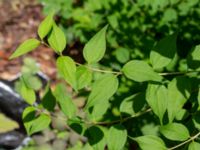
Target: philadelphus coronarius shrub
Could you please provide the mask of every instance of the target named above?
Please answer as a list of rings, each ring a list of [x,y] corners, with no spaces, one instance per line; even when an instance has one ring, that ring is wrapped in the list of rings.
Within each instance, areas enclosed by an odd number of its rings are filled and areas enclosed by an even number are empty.
[[[168,150],[179,149],[200,150],[200,145],[198,137],[200,134],[200,115],[199,111],[200,99],[199,85],[200,57],[200,45],[195,46],[191,51],[186,60],[187,69],[183,72],[165,72],[165,67],[172,63],[177,63],[173,61],[177,54],[176,40],[178,34],[174,33],[162,39],[155,44],[149,55],[149,59],[143,60],[131,60],[124,64],[121,70],[103,69],[99,69],[98,62],[103,59],[106,51],[106,32],[109,26],[105,26],[88,41],[83,50],[83,55],[86,63],[82,64],[75,62],[71,57],[62,55],[67,43],[64,32],[56,25],[53,19],[54,14],[50,13],[42,22],[39,26],[38,31],[39,39],[29,39],[22,43],[10,57],[10,59],[14,59],[31,51],[41,45],[49,46],[58,56],[56,62],[58,74],[60,75],[64,82],[71,86],[76,94],[85,89],[89,92],[84,108],[78,109],[73,100],[72,95],[66,92],[65,84],[58,83],[54,91],[47,85],[45,93],[41,99],[41,103],[35,106],[36,100],[35,91],[25,74],[21,78],[20,94],[29,105],[24,111],[22,117],[27,133],[30,135],[43,130],[51,125],[51,119],[55,111],[55,107],[59,107],[66,118],[66,124],[73,130],[79,134],[86,137],[92,149],[97,150],[115,150],[130,149],[134,146],[144,150]],[[120,94],[120,87],[123,79],[129,83],[138,83],[143,86],[131,95],[124,94]],[[116,97],[121,99],[119,104],[114,104]],[[80,115],[79,111],[83,111],[85,115]],[[93,74],[99,74],[98,78]],[[114,113],[115,115],[108,115]],[[142,127],[146,124],[145,128]]]

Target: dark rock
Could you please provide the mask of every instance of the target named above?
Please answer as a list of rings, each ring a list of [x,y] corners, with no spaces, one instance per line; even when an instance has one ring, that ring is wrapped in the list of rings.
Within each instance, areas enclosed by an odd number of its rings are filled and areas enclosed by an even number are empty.
[[[25,137],[25,135],[17,131],[13,131],[9,132],[0,134],[0,148],[4,148],[8,150],[10,150],[8,149],[12,150],[16,148],[21,144]]]

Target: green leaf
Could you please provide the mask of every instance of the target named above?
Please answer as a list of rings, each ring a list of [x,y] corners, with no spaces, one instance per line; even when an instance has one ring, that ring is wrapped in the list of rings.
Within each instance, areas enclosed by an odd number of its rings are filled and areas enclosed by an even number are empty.
[[[199,150],[200,148],[200,143],[194,142],[194,141],[190,143],[188,147],[188,150]]]
[[[1,121],[0,126],[0,135],[1,133],[5,133],[11,131],[12,131],[19,128],[19,124],[15,121],[10,119],[4,115],[5,114],[0,113],[0,123]]]
[[[162,81],[162,77],[158,74],[155,72],[154,71],[146,62],[139,60],[133,60],[131,61],[130,61],[123,66],[122,70],[126,77],[130,79],[138,82],[151,81],[158,81],[158,82]]]
[[[200,130],[200,116],[199,118],[200,112],[198,110],[195,114],[195,116],[194,114],[192,120],[195,127],[196,128],[199,130]]]
[[[99,103],[102,103],[102,101],[108,101],[108,99],[112,97],[117,90],[118,88],[118,80],[116,76],[111,74],[107,74],[105,75],[96,81],[95,82],[92,88],[92,91],[89,96],[87,103],[86,108],[88,108],[95,105]]]
[[[164,126],[161,126],[160,128],[160,132],[168,139],[175,141],[183,141],[187,140],[190,136],[188,129],[182,124],[178,123],[171,123]]]
[[[85,135],[88,139],[89,144],[93,147],[94,150],[104,150],[106,145],[105,133],[102,129],[102,127],[96,126],[91,126],[93,127],[89,127],[85,132]]]
[[[162,124],[162,120],[167,108],[168,93],[167,88],[163,85],[149,84],[147,90],[146,95],[146,99],[148,103],[152,109],[155,114],[159,117],[160,121],[161,125]]]
[[[127,138],[127,132],[125,128],[121,125],[114,125],[109,129],[107,137],[107,141],[108,149],[113,150],[122,150],[126,142]]]
[[[28,88],[35,90],[39,90],[42,86],[42,84],[38,77],[35,76],[29,73],[24,73],[22,76],[23,80]]]
[[[12,59],[18,57],[27,53],[38,47],[40,45],[40,41],[39,41],[36,39],[29,39],[25,41],[15,50],[15,51],[10,57],[9,59]]]
[[[23,76],[20,80],[20,94],[22,97],[28,104],[33,105],[34,104],[36,100],[36,96],[34,90],[28,87],[26,83],[23,78]]]
[[[198,95],[198,103],[200,107],[200,90],[199,88]]]
[[[67,41],[66,42],[66,38],[64,32],[55,24],[54,23],[53,28],[48,38],[48,42],[52,49],[56,50],[54,51],[60,54],[65,49]]]
[[[120,63],[124,63],[128,61],[130,57],[130,53],[128,49],[122,47],[117,49],[116,48],[115,54],[116,58]]]
[[[89,119],[90,120],[96,122],[102,119],[103,119],[104,115],[107,111],[110,105],[109,106],[109,101],[103,101],[99,103],[98,103],[91,107],[89,109],[87,112],[87,116]]]
[[[194,69],[199,69],[200,67],[200,45],[197,45],[191,52],[188,56],[187,59],[187,63],[189,67],[189,68]]]
[[[123,100],[120,106],[120,111],[121,113],[125,113],[131,115],[133,115],[140,111],[141,111],[145,104],[145,93],[139,93],[132,95],[128,97]]]
[[[42,102],[42,106],[49,111],[53,111],[56,104],[56,99],[53,94],[50,87],[49,88],[49,83],[46,87],[44,97],[43,95]]]
[[[50,13],[40,24],[38,28],[38,34],[41,39],[42,39],[47,36],[50,31],[52,28],[54,21],[53,19],[54,13]]]
[[[72,118],[76,116],[77,109],[74,103],[73,102],[72,98],[70,97],[69,96],[66,92],[66,87],[62,84],[58,84],[56,87],[55,92],[54,90],[54,94],[56,98],[56,99],[58,102],[60,106],[62,111],[67,117],[71,119]]]
[[[190,95],[190,83],[188,78],[186,77],[176,77],[169,83],[168,88],[168,104],[167,108],[168,114],[169,122],[172,122],[177,114],[182,108],[189,97]]]
[[[66,81],[68,83],[75,89],[76,89],[76,66],[74,60],[67,56],[62,56],[58,58],[56,63],[57,65],[58,72],[60,73],[60,74]]]
[[[152,135],[144,135],[146,136],[142,136],[135,138],[132,139],[135,140],[139,145],[142,150],[167,150],[166,146],[165,145],[165,144],[162,139],[156,136]]]
[[[37,132],[41,131],[47,128],[51,122],[51,120],[50,116],[49,116],[45,114],[41,114],[38,116],[36,116],[36,111],[34,107],[27,107],[24,111],[22,116],[24,125],[28,134],[30,135]]]
[[[42,131],[47,128],[48,128],[51,122],[51,119],[49,115],[44,114],[40,114],[38,118],[37,116],[37,118],[33,120],[29,133],[31,134]]]
[[[81,89],[85,87],[91,83],[92,79],[92,72],[90,70],[83,66],[79,66],[77,69],[76,73],[77,83],[77,89]]]
[[[151,51],[150,56],[150,60],[152,64],[154,69],[159,69],[165,67],[171,62],[175,55],[176,51],[176,45],[177,33],[175,33],[171,35],[166,37],[157,43]]]
[[[94,36],[93,36],[85,46],[83,50],[83,55],[85,59],[89,64],[94,63],[96,63],[102,59],[105,53],[106,49],[106,32],[108,25],[107,25],[102,29]]]
[[[178,15],[176,10],[172,8],[167,8],[164,12],[164,14],[162,18],[162,19],[164,22],[165,23],[172,21],[176,21],[178,16]]]

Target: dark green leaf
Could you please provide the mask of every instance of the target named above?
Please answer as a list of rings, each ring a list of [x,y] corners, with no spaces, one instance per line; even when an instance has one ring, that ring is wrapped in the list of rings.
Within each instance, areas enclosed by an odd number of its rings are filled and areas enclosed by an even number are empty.
[[[73,102],[72,98],[70,98],[68,94],[66,92],[66,87],[62,84],[58,84],[56,87],[55,91],[54,92],[55,97],[59,104],[63,113],[69,118],[71,118],[75,117],[77,110],[77,109],[74,103]]]
[[[53,48],[55,51],[56,52],[60,53],[58,54],[62,53],[63,49],[64,50],[66,46],[67,41],[66,43],[66,38],[64,32],[55,24],[54,23],[53,28],[48,38],[48,43],[50,44],[51,48]]]
[[[125,128],[121,125],[114,125],[109,129],[108,134],[107,141],[108,149],[113,150],[122,150],[126,142],[127,138],[127,132]]]
[[[104,150],[106,143],[105,137],[104,133],[105,134],[101,127],[95,126],[91,126],[93,127],[88,128],[85,133],[85,135],[88,139],[89,144],[93,147],[94,150]]]
[[[11,59],[18,57],[27,53],[38,47],[40,45],[40,41],[39,41],[36,39],[29,39],[25,41],[15,50],[15,52],[10,56],[10,60]]]
[[[74,60],[67,56],[62,56],[58,58],[56,63],[57,65],[58,71],[60,74],[66,81],[67,82],[75,89],[76,89],[76,66]]]
[[[38,28],[38,34],[41,39],[43,39],[46,35],[47,37],[47,35],[50,31],[53,25],[54,21],[53,19],[54,13],[50,13],[41,23]]]
[[[46,87],[45,93],[42,99],[42,106],[46,109],[50,111],[53,111],[56,104],[56,100],[52,92],[50,87],[49,86],[48,84]]]
[[[142,150],[167,150],[167,149],[164,142],[159,137],[152,135],[145,135],[147,136],[142,136],[135,138],[132,139],[135,140],[139,145]]]
[[[171,123],[164,126],[161,126],[160,128],[160,132],[167,138],[174,141],[183,141],[187,140],[190,136],[188,129],[182,124],[178,123]]]
[[[177,33],[171,35],[166,37],[157,43],[153,49],[150,54],[150,60],[152,64],[154,69],[159,69],[165,67],[171,62],[175,55],[176,51],[176,43]]]
[[[92,79],[92,72],[90,70],[83,66],[79,66],[77,69],[76,73],[77,81],[77,89],[83,89],[81,88],[85,87],[91,83]]]
[[[158,81],[158,82],[162,81],[162,77],[160,75],[153,71],[153,70],[146,62],[139,60],[132,60],[125,64],[122,70],[126,77],[133,80],[138,82],[151,81]]]
[[[161,125],[162,124],[162,120],[167,108],[168,93],[167,89],[164,85],[150,84],[149,83],[146,94],[146,99],[148,103],[152,109],[155,114],[159,117],[160,121]]]
[[[118,80],[116,76],[111,74],[107,74],[105,75],[96,81],[95,82],[92,88],[92,91],[89,96],[87,103],[86,108],[88,108],[95,105],[99,103],[102,103],[102,101],[108,101],[109,98],[112,97],[117,90],[118,88]]]
[[[100,30],[97,34],[90,39],[90,40],[85,46],[83,50],[83,55],[85,59],[89,64],[94,63],[96,63],[102,59],[105,53],[106,49],[106,31],[108,26],[105,26],[104,28]]]

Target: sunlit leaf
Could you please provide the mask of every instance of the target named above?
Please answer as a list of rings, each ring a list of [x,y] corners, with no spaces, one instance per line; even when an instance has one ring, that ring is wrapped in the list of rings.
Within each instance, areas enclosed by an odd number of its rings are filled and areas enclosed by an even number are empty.
[[[95,82],[92,88],[92,91],[89,96],[87,103],[86,108],[88,108],[92,106],[102,102],[103,101],[108,101],[108,99],[112,97],[117,90],[118,88],[118,80],[116,76],[111,74],[107,74],[105,75],[96,81]]]
[[[171,62],[175,55],[176,51],[176,43],[177,33],[170,35],[161,40],[157,43],[156,44],[154,47],[151,51],[150,56],[150,60],[152,64],[154,69],[159,69],[165,67]]]
[[[156,136],[152,135],[144,135],[146,136],[142,136],[134,138],[132,139],[135,140],[137,142],[142,150],[167,150],[166,146],[165,145],[165,144],[162,139]]]
[[[146,94],[146,99],[148,103],[152,109],[155,114],[159,117],[160,121],[161,125],[162,124],[162,120],[167,108],[168,93],[167,89],[164,85],[150,84],[149,83]]]
[[[58,84],[56,87],[55,92],[54,90],[54,94],[56,98],[56,99],[58,102],[62,111],[68,118],[72,118],[76,115],[77,109],[75,105],[72,100],[72,99],[66,92],[66,87],[62,84]]]
[[[11,59],[18,57],[27,53],[38,47],[40,45],[40,41],[39,41],[36,39],[29,39],[25,41],[15,50],[15,52],[10,56],[10,60]]]
[[[160,128],[160,132],[167,138],[171,140],[178,141],[183,141],[187,140],[190,136],[188,129],[182,124],[178,123],[171,123],[164,126],[161,126]]]
[[[43,39],[46,35],[47,37],[47,35],[50,31],[53,25],[54,21],[53,19],[54,13],[50,13],[40,24],[38,28],[38,34],[41,39]]]
[[[123,66],[122,70],[126,77],[130,79],[138,82],[151,81],[158,81],[158,82],[162,81],[162,78],[158,73],[154,72],[152,68],[145,62],[140,60],[133,60],[131,61],[130,61]]]
[[[48,42],[52,49],[53,48],[55,51],[56,52],[60,53],[58,54],[63,53],[61,52],[65,49],[67,41],[66,42],[66,38],[64,32],[55,24],[54,23],[53,28],[48,38]]]
[[[76,89],[76,66],[74,60],[67,56],[62,56],[58,58],[56,63],[57,65],[58,71],[60,74],[66,81],[68,83],[75,89]]]
[[[106,49],[106,31],[108,26],[105,26],[104,28],[100,30],[97,34],[92,37],[85,46],[83,50],[83,55],[85,59],[89,64],[94,63],[96,63],[102,59],[105,53]]]
[[[125,128],[121,125],[115,125],[111,126],[111,127],[108,132],[107,139],[108,149],[115,150],[122,150],[126,142],[127,138],[127,132]]]

